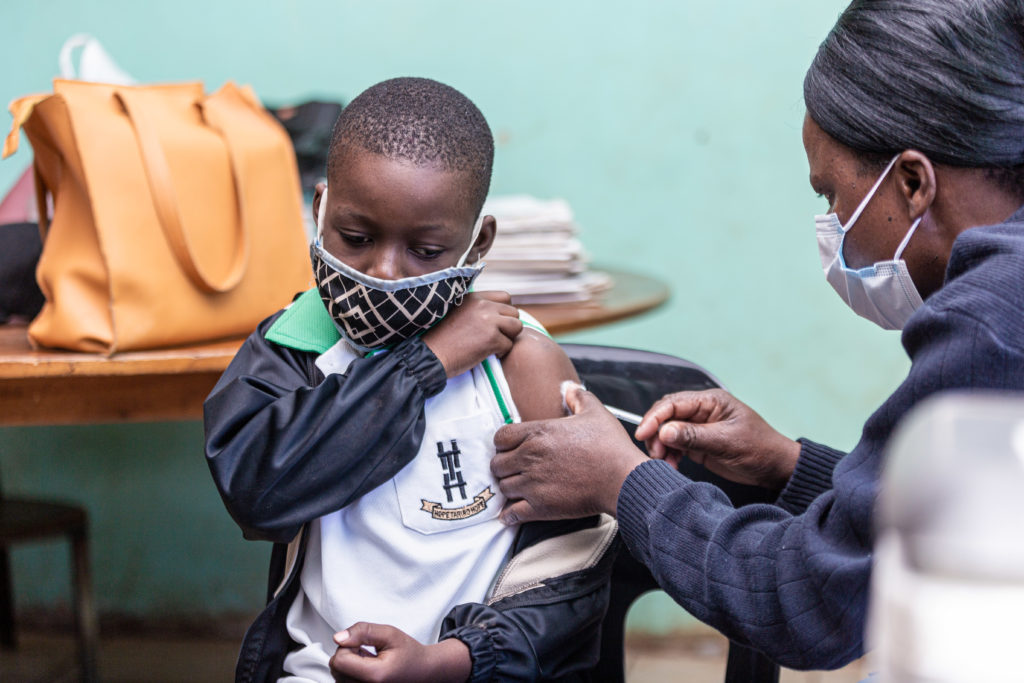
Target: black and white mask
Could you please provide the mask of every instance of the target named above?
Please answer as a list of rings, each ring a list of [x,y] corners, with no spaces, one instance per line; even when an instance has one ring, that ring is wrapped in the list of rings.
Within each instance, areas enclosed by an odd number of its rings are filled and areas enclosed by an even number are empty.
[[[389,280],[371,277],[343,263],[326,251],[322,245],[322,231],[327,202],[327,189],[321,196],[316,238],[310,249],[315,279],[323,302],[343,337],[358,350],[365,352],[390,346],[426,331],[446,316],[451,307],[460,305],[464,296],[485,265],[482,261],[469,266],[463,265],[482,228],[482,215],[476,221],[469,247],[455,266],[420,276]]]

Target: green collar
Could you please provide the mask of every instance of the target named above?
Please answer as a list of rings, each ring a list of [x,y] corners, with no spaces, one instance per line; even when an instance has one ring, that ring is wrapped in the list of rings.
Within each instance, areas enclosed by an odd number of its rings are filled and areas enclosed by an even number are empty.
[[[341,339],[341,335],[325,307],[317,288],[313,287],[302,294],[284,311],[267,332],[266,339],[276,344],[297,350],[322,354],[332,347]],[[532,328],[549,337],[551,336],[536,319],[524,311],[520,311],[520,318],[525,326]]]
[[[285,310],[269,329],[266,335],[267,340],[282,346],[306,352],[324,353],[338,342],[341,336],[323,303],[317,288],[313,287],[302,294]]]

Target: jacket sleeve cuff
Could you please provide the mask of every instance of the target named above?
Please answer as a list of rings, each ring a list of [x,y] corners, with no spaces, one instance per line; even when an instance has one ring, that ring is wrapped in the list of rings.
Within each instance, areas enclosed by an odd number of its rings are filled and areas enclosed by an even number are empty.
[[[620,533],[630,551],[637,560],[645,563],[649,558],[649,520],[655,512],[660,500],[691,481],[665,461],[659,460],[649,460],[638,465],[627,477],[620,491],[617,503],[617,518]]]
[[[801,445],[800,455],[792,475],[776,501],[778,506],[793,514],[799,514],[806,510],[810,503],[821,494],[832,488],[832,477],[835,466],[846,454],[842,452],[806,439],[802,438],[797,440]]]
[[[497,657],[494,644],[487,630],[476,626],[468,625],[456,629],[444,635],[443,638],[455,638],[463,642],[469,650],[472,664],[471,672],[467,683],[480,683],[494,679],[497,662]]]
[[[412,377],[417,381],[427,398],[437,395],[445,388],[447,380],[447,374],[442,363],[424,342],[418,337],[413,337],[402,342],[391,351],[396,355]]]

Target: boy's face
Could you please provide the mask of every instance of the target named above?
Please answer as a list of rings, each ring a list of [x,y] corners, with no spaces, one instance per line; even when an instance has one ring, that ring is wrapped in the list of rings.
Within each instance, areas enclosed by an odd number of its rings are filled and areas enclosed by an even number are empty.
[[[463,173],[409,163],[362,150],[347,150],[335,165],[328,181],[329,190],[322,235],[324,249],[347,265],[369,276],[387,280],[423,275],[455,265],[468,247],[476,218],[464,188],[467,181]],[[465,263],[474,263],[490,248],[495,232],[495,218],[486,216],[476,242]],[[319,213],[322,186],[317,187],[313,204],[314,219]]]

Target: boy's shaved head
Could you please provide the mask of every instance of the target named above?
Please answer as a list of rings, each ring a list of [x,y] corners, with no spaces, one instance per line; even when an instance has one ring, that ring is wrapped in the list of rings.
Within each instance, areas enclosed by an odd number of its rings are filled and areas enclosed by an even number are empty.
[[[419,165],[436,166],[450,172],[466,173],[467,178],[466,195],[476,214],[480,211],[489,189],[494,152],[493,135],[480,110],[463,94],[451,87],[430,79],[405,77],[384,81],[368,88],[345,107],[335,123],[328,156],[328,177],[332,177],[347,149],[354,148]]]

